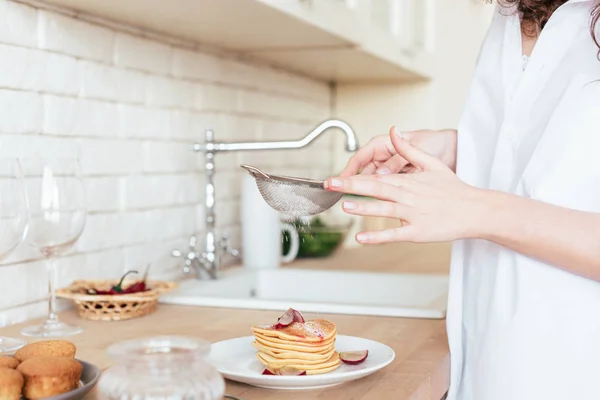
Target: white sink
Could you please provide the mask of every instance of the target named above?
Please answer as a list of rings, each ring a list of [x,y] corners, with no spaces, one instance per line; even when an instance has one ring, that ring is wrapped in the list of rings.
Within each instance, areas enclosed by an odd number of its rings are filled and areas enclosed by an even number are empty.
[[[162,296],[159,302],[182,305],[273,310],[284,310],[290,307],[306,312],[439,319],[446,317],[448,277],[444,275],[377,273],[297,269],[290,268],[257,270],[242,268],[236,268],[222,273],[218,280],[185,280],[177,289]]]

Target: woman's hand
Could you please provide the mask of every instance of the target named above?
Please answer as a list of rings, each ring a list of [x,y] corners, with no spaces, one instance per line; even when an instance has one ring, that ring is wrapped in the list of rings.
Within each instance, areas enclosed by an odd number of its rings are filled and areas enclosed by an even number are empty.
[[[410,242],[444,242],[465,238],[476,237],[478,228],[486,211],[484,203],[480,201],[482,191],[460,181],[450,168],[442,161],[417,148],[399,135],[391,133],[390,140],[397,154],[421,172],[414,174],[364,175],[330,178],[325,183],[325,188],[330,191],[341,192],[372,197],[378,200],[360,202],[354,201],[343,201],[343,208],[347,213],[365,216],[387,217],[401,220],[404,225],[400,228],[392,229],[376,232],[367,232],[359,233],[356,238],[360,243]]]
[[[413,172],[416,168],[407,160],[398,154],[389,137],[396,134],[396,127],[391,127],[389,135],[380,135],[375,137],[357,151],[350,159],[340,176],[347,177],[360,173],[364,175],[397,173],[402,172]],[[404,139],[429,154],[439,159],[454,172],[456,160],[456,130],[419,130],[419,131],[403,132],[397,133]]]

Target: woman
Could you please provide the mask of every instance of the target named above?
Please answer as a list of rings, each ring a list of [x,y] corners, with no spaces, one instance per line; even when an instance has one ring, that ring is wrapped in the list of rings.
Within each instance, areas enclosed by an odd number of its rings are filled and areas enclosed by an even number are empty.
[[[591,0],[552,1],[512,0],[499,5],[481,52],[465,110],[457,130],[401,132],[392,127],[390,134],[374,138],[350,160],[342,175],[326,180],[325,189],[377,198],[375,202],[344,201],[343,208],[347,213],[401,219],[402,228],[357,234],[360,243],[454,241],[451,269],[447,325],[451,354],[451,380],[449,400],[599,400],[600,392],[600,64],[594,30],[599,18],[600,4]]]

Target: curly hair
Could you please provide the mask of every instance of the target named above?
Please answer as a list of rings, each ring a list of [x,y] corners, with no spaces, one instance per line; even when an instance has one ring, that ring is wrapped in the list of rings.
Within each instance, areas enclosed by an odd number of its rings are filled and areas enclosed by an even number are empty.
[[[568,0],[501,0],[500,3],[507,6],[516,6],[516,10],[520,14],[523,26],[523,33],[529,36],[537,36],[546,24],[555,10]],[[590,21],[590,33],[595,44],[600,48],[600,37],[596,31],[596,28],[600,20],[600,1],[597,1],[591,12]]]

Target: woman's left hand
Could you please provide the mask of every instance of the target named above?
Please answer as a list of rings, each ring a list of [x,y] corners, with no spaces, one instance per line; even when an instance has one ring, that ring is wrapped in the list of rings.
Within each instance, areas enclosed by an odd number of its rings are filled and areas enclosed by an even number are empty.
[[[407,160],[421,172],[411,174],[365,175],[357,175],[345,178],[337,177],[329,178],[324,185],[326,190],[372,197],[379,200],[363,201],[343,201],[343,208],[347,213],[359,215],[394,218],[402,221],[402,227],[375,232],[364,232],[357,234],[356,241],[363,243],[416,242],[444,242],[477,236],[477,226],[486,222],[481,218],[485,213],[485,205],[480,199],[483,191],[464,183],[440,160],[418,149],[405,140],[392,133],[392,142],[398,153]]]

